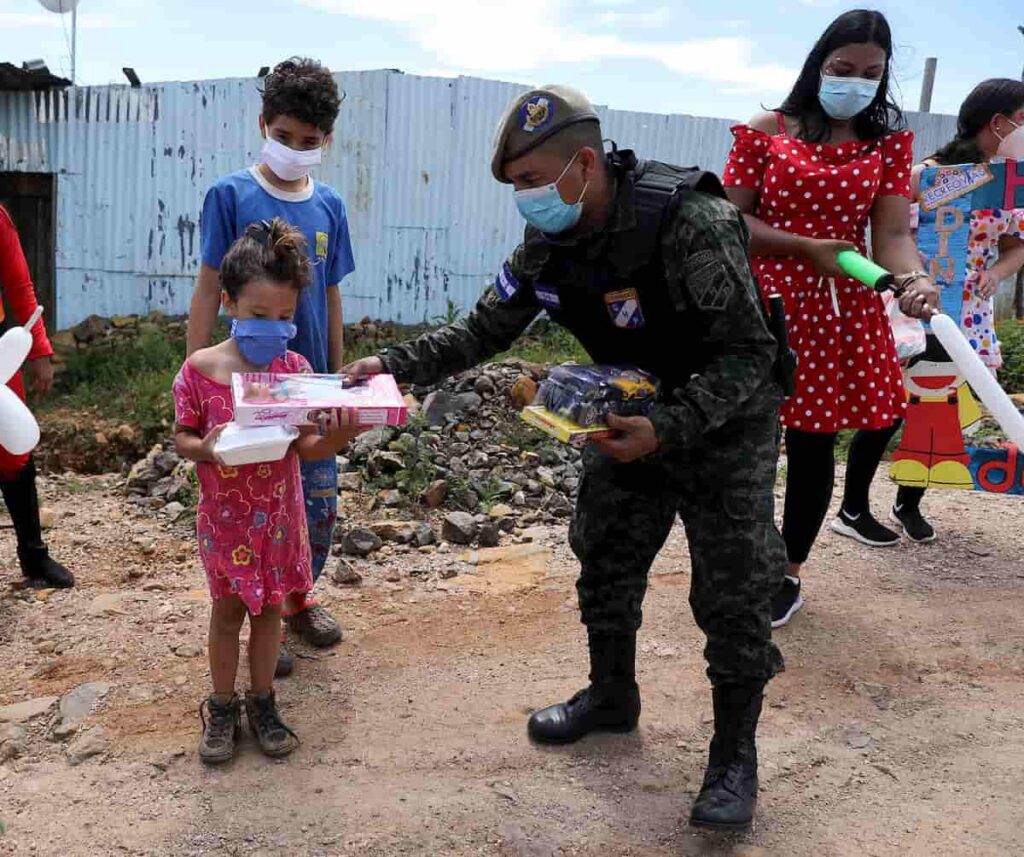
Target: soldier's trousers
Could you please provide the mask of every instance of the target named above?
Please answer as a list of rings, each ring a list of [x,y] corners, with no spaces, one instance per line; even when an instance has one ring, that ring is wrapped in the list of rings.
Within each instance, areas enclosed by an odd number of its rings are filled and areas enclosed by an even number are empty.
[[[705,634],[708,675],[714,685],[770,679],[782,666],[782,656],[771,640],[771,600],[785,573],[785,548],[774,522],[774,487],[779,449],[779,426],[776,413],[739,418],[710,433],[683,454],[668,456],[660,453],[636,463],[621,464],[589,448],[569,541],[582,566],[577,587],[582,620],[589,629],[612,634],[634,633],[640,626],[649,568],[669,534],[678,513],[684,523],[691,556],[690,604],[697,624]]]

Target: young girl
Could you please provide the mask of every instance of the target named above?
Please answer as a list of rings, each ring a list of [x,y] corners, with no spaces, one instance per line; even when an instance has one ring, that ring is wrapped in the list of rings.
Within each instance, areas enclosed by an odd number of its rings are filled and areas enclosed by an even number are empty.
[[[1002,365],[1001,350],[995,328],[993,298],[1000,283],[1017,273],[1024,265],[1024,211],[1017,209],[994,209],[974,212],[971,223],[964,298],[960,316],[961,329],[986,366],[995,373]],[[928,167],[973,163],[987,163],[998,157],[1024,161],[1024,82],[1007,79],[990,79],[979,84],[967,97],[959,110],[957,137],[913,169],[912,189],[916,198],[922,172]],[[888,443],[899,429],[897,424],[873,439],[858,431],[852,449],[861,444],[867,452],[859,458],[861,471],[852,479],[849,469],[843,508],[855,513],[868,507],[868,490]],[[925,492],[923,488],[901,486],[890,514],[891,520],[900,526],[912,542],[933,542],[936,537],[934,526],[922,515],[920,505]],[[912,213],[912,226],[916,227],[916,212]]]
[[[234,415],[230,383],[233,372],[256,371],[303,373],[312,371],[305,358],[287,350],[300,293],[309,280],[310,272],[303,235],[279,219],[252,224],[226,254],[220,272],[223,305],[233,320],[231,338],[218,345],[192,353],[175,380],[176,446],[180,455],[196,462],[200,489],[197,523],[200,552],[207,574],[213,603],[209,634],[209,658],[214,692],[199,710],[204,725],[199,755],[207,763],[224,762],[233,758],[241,721],[241,704],[235,692],[240,630],[247,615],[250,621],[249,657],[252,687],[245,697],[246,719],[263,752],[272,758],[287,755],[297,747],[297,739],[278,714],[272,688],[281,630],[282,603],[291,595],[306,593],[312,588],[311,553],[305,519],[299,460],[315,460],[334,455],[360,431],[348,425],[348,416],[302,434],[282,461],[235,467],[225,466],[214,453],[215,442]]]

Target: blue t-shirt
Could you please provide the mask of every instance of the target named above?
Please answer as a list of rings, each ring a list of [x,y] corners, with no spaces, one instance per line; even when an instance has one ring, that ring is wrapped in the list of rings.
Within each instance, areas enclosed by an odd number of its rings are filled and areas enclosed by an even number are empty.
[[[312,264],[312,282],[301,294],[294,322],[299,331],[288,347],[305,357],[317,373],[328,372],[328,332],[327,289],[338,286],[344,278],[355,270],[345,206],[339,194],[329,186],[310,180],[306,191],[286,192],[273,187],[262,175],[256,166],[221,178],[208,191],[203,204],[201,224],[201,252],[203,264],[218,270],[228,250],[250,224],[265,219],[281,218],[305,234]]]

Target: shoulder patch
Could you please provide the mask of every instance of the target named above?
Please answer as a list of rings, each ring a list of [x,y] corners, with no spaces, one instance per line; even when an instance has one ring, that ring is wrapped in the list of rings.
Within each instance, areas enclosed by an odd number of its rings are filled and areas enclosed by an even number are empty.
[[[520,288],[520,284],[509,264],[505,262],[496,279],[495,284],[495,288],[501,300],[506,302],[511,300],[518,292]]]
[[[683,263],[683,277],[687,288],[699,309],[707,311],[721,311],[725,309],[733,291],[733,284],[729,278],[725,265],[713,250],[701,250],[689,256]]]

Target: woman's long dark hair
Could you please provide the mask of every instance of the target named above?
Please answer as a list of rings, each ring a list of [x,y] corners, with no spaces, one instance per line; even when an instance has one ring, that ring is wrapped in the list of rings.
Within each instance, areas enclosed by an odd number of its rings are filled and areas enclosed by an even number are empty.
[[[978,136],[996,115],[1009,116],[1024,107],[1024,82],[1007,79],[989,79],[977,85],[964,101],[959,111],[956,137],[928,158],[942,165],[973,163],[981,163],[988,160],[976,141]]]
[[[813,142],[827,142],[831,136],[831,128],[828,116],[820,103],[819,94],[822,69],[826,59],[833,51],[846,45],[872,43],[883,49],[886,56],[886,65],[876,97],[870,106],[852,119],[853,129],[860,140],[876,140],[904,127],[905,121],[901,110],[894,101],[890,92],[890,77],[893,49],[891,32],[887,19],[879,12],[867,10],[852,10],[841,15],[826,29],[811,51],[791,92],[778,110],[785,115],[799,120],[801,139]]]

